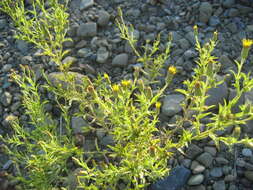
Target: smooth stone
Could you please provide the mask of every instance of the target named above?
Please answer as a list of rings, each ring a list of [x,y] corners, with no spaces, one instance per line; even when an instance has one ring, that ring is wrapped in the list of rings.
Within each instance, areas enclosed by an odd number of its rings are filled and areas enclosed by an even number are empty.
[[[128,54],[124,53],[122,53],[120,54],[115,56],[112,61],[112,65],[115,66],[126,66],[128,63]]]
[[[180,47],[184,50],[186,50],[190,48],[190,44],[188,40],[184,38],[180,39],[178,42]]]
[[[246,171],[245,170],[244,175],[249,181],[253,182],[253,171]]]
[[[222,168],[218,167],[213,168],[211,169],[210,174],[212,177],[216,177],[217,178],[222,176],[223,175]]]
[[[202,173],[205,169],[205,167],[197,162],[197,161],[194,160],[191,165],[191,169],[193,174],[197,174]]]
[[[94,2],[94,0],[81,0],[80,3],[80,7],[79,7],[81,11],[86,9],[92,6],[93,6]]]
[[[98,16],[98,21],[97,22],[99,26],[107,26],[109,22],[110,18],[110,14],[108,12],[104,11],[99,11]]]
[[[71,126],[75,135],[76,134],[82,133],[84,132],[83,129],[88,126],[88,123],[81,117],[72,117],[71,122]]]
[[[252,157],[253,154],[252,153],[251,149],[247,148],[243,148],[242,153],[243,156],[248,157]]]
[[[8,92],[6,90],[0,98],[0,103],[1,101],[2,105],[6,107],[10,105],[12,101],[12,95]]]
[[[4,29],[7,25],[6,19],[0,19],[0,30]]]
[[[177,166],[177,167],[172,169],[170,172],[169,176],[162,179],[151,185],[151,190],[179,190],[183,187],[184,187],[190,175],[190,170],[182,166]]]
[[[203,182],[204,178],[204,175],[202,174],[196,174],[198,175],[194,175],[189,178],[191,179],[189,179],[187,184],[191,186],[198,185],[199,185]]]
[[[12,164],[14,162],[12,160],[8,160],[3,166],[2,169],[4,170],[8,170]]]
[[[105,146],[110,145],[114,145],[115,143],[113,136],[108,134],[109,135],[104,136],[101,140],[101,144]]]
[[[180,104],[184,99],[184,96],[180,94],[173,94],[165,96],[165,97],[163,101],[162,110],[162,114],[166,116],[172,116],[180,112],[181,110],[182,112],[182,108]]]
[[[215,159],[217,163],[217,164],[221,165],[225,165],[229,163],[230,162],[226,159],[222,157],[216,157]]]
[[[97,32],[97,24],[94,22],[89,22],[87,23],[82,24],[78,27],[77,32],[77,36],[80,37],[92,37],[96,36]]]
[[[227,8],[231,8],[235,3],[235,0],[223,0],[222,5]]]
[[[29,48],[27,42],[26,42],[22,40],[16,40],[16,46],[19,51],[24,54],[26,54]]]
[[[77,51],[77,56],[81,58],[85,58],[89,56],[90,52],[91,51],[87,48],[82,48]]]
[[[206,167],[210,167],[212,164],[214,158],[213,157],[210,153],[206,152],[202,153],[199,157],[198,156],[196,160],[198,161]]]
[[[190,144],[186,151],[186,155],[188,158],[193,159],[197,156],[203,152],[203,150],[201,148],[194,144]]]
[[[97,55],[96,62],[101,63],[101,64],[106,62],[109,56],[109,53],[105,47],[100,47],[97,52]]]
[[[219,25],[221,23],[219,17],[215,16],[211,16],[209,20],[209,25],[215,27]]]
[[[223,181],[216,181],[213,185],[213,190],[226,190],[225,182]]]
[[[200,22],[206,23],[208,22],[210,17],[211,17],[213,10],[212,5],[208,2],[202,2],[199,8],[199,14],[200,12],[199,18]]]

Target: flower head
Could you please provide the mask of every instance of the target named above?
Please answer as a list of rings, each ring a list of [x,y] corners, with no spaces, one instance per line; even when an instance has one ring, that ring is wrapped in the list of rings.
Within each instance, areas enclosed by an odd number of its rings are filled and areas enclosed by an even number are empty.
[[[119,85],[117,84],[113,84],[112,87],[112,91],[114,92],[118,92],[119,90]]]
[[[123,87],[127,87],[131,84],[131,80],[122,80],[121,83]]]
[[[253,40],[247,39],[243,39],[242,42],[243,48],[250,48],[253,44]]]
[[[159,109],[160,109],[161,105],[161,102],[156,102],[155,105],[156,108]]]
[[[177,72],[177,70],[175,66],[170,66],[168,69],[168,73],[172,75],[175,75]]]

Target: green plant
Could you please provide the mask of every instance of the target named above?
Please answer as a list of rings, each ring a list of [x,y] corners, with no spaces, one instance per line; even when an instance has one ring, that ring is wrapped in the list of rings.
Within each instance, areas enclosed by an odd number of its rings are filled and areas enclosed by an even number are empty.
[[[19,0],[15,1],[11,0],[5,0],[0,2],[0,10],[4,12],[9,15],[12,19],[17,30],[15,37],[18,39],[26,41],[35,45],[39,49],[43,50],[42,54],[50,57],[52,61],[56,63],[62,71],[67,70],[71,63],[62,64],[62,60],[68,51],[63,49],[63,42],[72,40],[70,38],[66,38],[66,34],[68,26],[68,13],[66,12],[68,1],[61,5],[57,0],[47,0],[48,6],[46,7],[44,0],[33,0],[32,8],[31,10],[25,9],[24,0]]]

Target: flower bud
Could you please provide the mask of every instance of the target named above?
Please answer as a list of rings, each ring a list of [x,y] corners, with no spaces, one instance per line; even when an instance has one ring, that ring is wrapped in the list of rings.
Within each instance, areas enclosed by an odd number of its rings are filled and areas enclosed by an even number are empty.
[[[139,77],[140,71],[140,67],[134,67],[134,73],[133,74],[135,79],[137,79]]]
[[[145,89],[145,93],[148,99],[151,99],[153,97],[153,93],[151,87],[146,87]]]
[[[139,79],[137,82],[138,87],[141,92],[143,92],[145,87],[144,83],[142,79]]]
[[[241,57],[242,59],[246,59],[248,56],[248,55],[250,48],[253,44],[253,40],[247,39],[243,39],[242,42],[243,48],[241,53]]]
[[[109,83],[111,83],[110,79],[107,73],[104,73],[104,79]]]
[[[96,92],[93,86],[91,85],[90,84],[87,88],[88,93],[90,93],[94,98],[96,96]]]
[[[194,30],[194,35],[197,36],[198,36],[198,26],[196,25],[195,24],[193,28]]]
[[[200,81],[196,81],[194,85],[195,89],[195,95],[197,96],[201,96],[201,87],[202,85]]]

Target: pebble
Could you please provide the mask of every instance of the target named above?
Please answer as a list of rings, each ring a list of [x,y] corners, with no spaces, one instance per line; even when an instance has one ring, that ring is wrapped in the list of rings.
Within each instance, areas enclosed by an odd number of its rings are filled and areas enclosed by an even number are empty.
[[[170,172],[169,176],[162,179],[155,183],[151,185],[151,189],[154,190],[179,190],[183,187],[184,187],[190,175],[190,170],[182,166],[177,166],[177,167],[172,169]]]
[[[92,6],[93,6],[94,2],[94,0],[81,0],[80,3],[79,7],[81,11],[82,11]]]
[[[253,171],[246,171],[245,170],[244,175],[249,181],[253,182]]]
[[[77,56],[81,58],[83,58],[88,57],[90,53],[90,49],[86,48],[82,48],[77,51]]]
[[[10,105],[12,101],[12,95],[8,92],[6,90],[0,98],[0,103],[1,101],[2,105],[6,107]]]
[[[226,159],[222,157],[216,157],[215,159],[217,164],[220,165],[225,165],[229,163],[230,162]]]
[[[4,29],[7,25],[6,19],[0,19],[0,30]]]
[[[242,153],[243,156],[248,157],[252,157],[253,154],[252,153],[251,149],[247,148],[243,148]]]
[[[199,164],[200,163],[194,160],[191,165],[191,169],[193,174],[197,174],[202,173],[205,169],[205,167],[203,165]]]
[[[112,65],[115,66],[122,66],[120,67],[125,66],[128,64],[128,54],[124,53],[122,53],[120,54],[115,56],[112,61]]]
[[[101,140],[101,144],[105,146],[110,145],[114,145],[115,143],[113,136],[108,134],[109,135],[104,136]]]
[[[97,24],[94,22],[87,22],[89,23],[84,23],[79,26],[77,30],[77,36],[80,37],[93,37],[97,35]]]
[[[188,181],[188,183],[187,184],[191,186],[198,185],[200,185],[204,180],[204,175],[202,174],[198,174],[196,175],[192,175]]]
[[[26,42],[22,40],[16,40],[16,46],[19,51],[24,54],[27,54],[28,49],[28,45],[27,42]]]
[[[213,168],[212,168],[210,172],[210,176],[215,177],[217,178],[222,176],[223,175],[222,170],[223,169],[219,167],[215,167]]]
[[[203,151],[201,148],[194,144],[190,144],[188,147],[188,149],[186,151],[186,156],[191,159],[195,159],[196,156],[200,155]]]
[[[109,53],[105,47],[100,47],[97,52],[97,55],[96,62],[101,63],[101,64],[106,62],[109,56]]]
[[[182,108],[180,104],[184,99],[184,96],[180,94],[173,94],[165,96],[164,100],[163,101],[162,110],[162,114],[166,116],[172,116],[178,113],[182,110]]]
[[[214,158],[216,155],[217,151],[215,147],[204,147],[204,151],[210,153]]]
[[[108,12],[104,11],[99,11],[98,16],[98,22],[97,20],[98,25],[103,27],[108,25],[110,18],[110,14]]]
[[[223,181],[216,181],[213,185],[213,190],[226,190],[225,182]]]
[[[246,163],[245,162],[242,158],[237,158],[236,161],[236,165],[240,167],[244,167]]]
[[[1,69],[3,73],[7,73],[7,72],[11,71],[12,67],[12,65],[10,64],[6,64],[1,68],[3,69]]]
[[[206,167],[209,168],[212,164],[214,158],[213,157],[210,153],[206,152],[202,153],[199,157],[198,156],[196,160],[198,161]]]
[[[212,5],[208,2],[202,2],[199,8],[199,12],[200,14],[199,18],[200,22],[206,23],[208,22],[210,17],[211,17],[213,10]]]
[[[71,126],[73,130],[74,134],[83,133],[83,129],[88,126],[88,123],[81,117],[72,117],[71,122]]]
[[[2,169],[4,170],[8,170],[12,164],[14,162],[12,160],[8,160],[3,166]]]
[[[222,3],[224,7],[229,8],[230,8],[235,4],[235,0],[223,0],[223,3]]]

